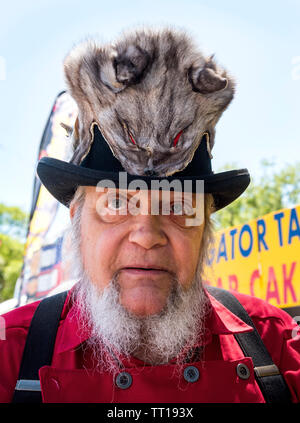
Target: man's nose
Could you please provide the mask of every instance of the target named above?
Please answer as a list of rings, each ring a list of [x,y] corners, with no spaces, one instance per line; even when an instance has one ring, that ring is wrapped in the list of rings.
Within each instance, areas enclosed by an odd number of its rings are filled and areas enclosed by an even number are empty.
[[[129,235],[129,241],[139,245],[145,249],[149,249],[158,247],[166,245],[168,241],[166,235],[162,229],[160,221],[160,217],[157,215],[153,215],[149,214],[145,215],[139,214],[141,215],[135,216],[132,228]]]

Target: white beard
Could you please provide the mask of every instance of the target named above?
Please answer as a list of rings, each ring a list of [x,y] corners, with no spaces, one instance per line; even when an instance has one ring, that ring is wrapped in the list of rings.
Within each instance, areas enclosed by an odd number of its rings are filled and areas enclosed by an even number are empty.
[[[87,348],[91,348],[97,371],[108,371],[114,374],[119,371],[119,367],[123,360],[136,355],[139,359],[141,351],[144,362],[154,365],[167,364],[172,358],[176,358],[178,370],[194,346],[201,344],[204,332],[204,322],[209,309],[209,302],[203,289],[200,276],[196,276],[189,290],[183,290],[179,282],[174,278],[171,291],[164,309],[158,314],[145,317],[138,317],[127,311],[119,302],[118,274],[114,277],[103,291],[99,292],[98,288],[92,282],[83,268],[80,250],[79,231],[75,221],[75,227],[71,228],[72,245],[71,250],[72,259],[71,264],[76,267],[77,278],[79,282],[75,285],[73,298],[77,305],[77,318],[79,325],[82,329],[88,328],[91,334],[87,342]],[[196,275],[201,274],[197,268]]]

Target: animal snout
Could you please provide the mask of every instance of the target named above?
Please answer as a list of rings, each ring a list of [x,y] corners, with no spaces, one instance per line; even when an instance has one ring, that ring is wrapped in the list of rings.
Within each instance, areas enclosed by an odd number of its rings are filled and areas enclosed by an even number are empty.
[[[144,170],[144,174],[147,176],[157,176],[157,174],[155,170],[153,168],[145,167]]]

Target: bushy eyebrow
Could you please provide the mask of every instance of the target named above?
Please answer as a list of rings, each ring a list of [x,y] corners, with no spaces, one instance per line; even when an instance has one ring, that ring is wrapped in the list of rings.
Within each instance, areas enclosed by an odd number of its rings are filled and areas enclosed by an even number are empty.
[[[141,191],[144,191],[142,190],[133,190],[131,191],[117,188],[112,190],[117,193],[115,194],[122,194],[126,195],[129,200]],[[170,201],[178,199],[180,199],[184,200],[184,192],[181,192],[181,197],[179,196],[174,196],[174,191],[171,190],[170,193]],[[194,206],[196,199],[196,194],[193,193],[192,196],[192,202]],[[161,195],[159,198],[160,203],[164,199]],[[105,189],[104,193],[105,192],[107,192],[111,189]],[[162,191],[160,190],[160,192],[164,192]]]

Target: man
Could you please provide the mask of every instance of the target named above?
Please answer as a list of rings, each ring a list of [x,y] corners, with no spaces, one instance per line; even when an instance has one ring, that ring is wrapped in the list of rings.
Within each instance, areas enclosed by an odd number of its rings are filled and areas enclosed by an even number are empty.
[[[38,166],[39,178],[51,193],[70,209],[71,264],[76,268],[78,282],[65,298],[48,302],[47,312],[35,313],[43,303],[38,302],[24,306],[5,315],[6,340],[1,342],[0,401],[6,402],[29,399],[38,392],[43,402],[264,402],[270,399],[299,402],[300,396],[300,344],[295,322],[285,313],[261,300],[235,293],[254,323],[256,330],[246,314],[246,322],[227,308],[202,283],[204,264],[212,237],[212,213],[234,201],[249,185],[249,171],[243,169],[214,174],[211,167],[214,126],[233,95],[233,81],[211,61],[196,51],[185,35],[166,30],[158,33],[138,32],[121,40],[112,50],[91,45],[80,47],[70,54],[64,63],[69,88],[79,107],[78,119],[73,132],[73,154],[69,163],[50,158],[42,158]],[[266,363],[257,364],[257,354],[269,357],[266,348],[271,356]],[[259,336],[250,342],[257,330],[266,346],[262,346]],[[160,109],[160,101],[168,104],[168,109]],[[176,146],[181,140],[184,145],[177,153]],[[57,320],[57,327],[51,323],[54,315]]]

